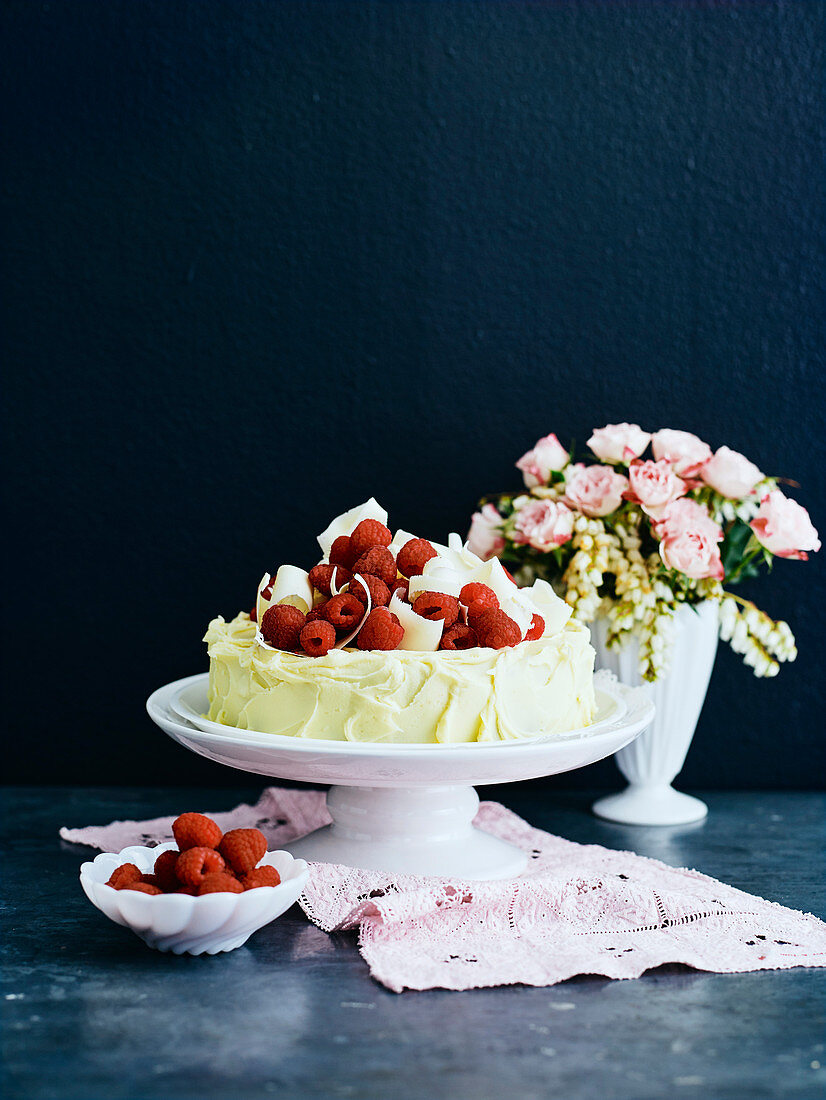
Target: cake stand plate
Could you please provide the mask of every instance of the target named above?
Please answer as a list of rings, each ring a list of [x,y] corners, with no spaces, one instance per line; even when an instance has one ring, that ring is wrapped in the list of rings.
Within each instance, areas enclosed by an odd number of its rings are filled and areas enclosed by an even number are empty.
[[[596,674],[597,713],[591,726],[559,735],[517,741],[440,745],[362,743],[271,735],[218,724],[206,719],[208,674],[202,674],[177,681],[157,690],[147,701],[147,711],[154,722],[181,745],[213,761],[254,774],[332,786],[326,798],[332,824],[286,846],[295,857],[383,871],[475,879],[511,878],[523,871],[528,859],[521,850],[472,826],[479,800],[473,786],[530,779],[572,770],[604,758],[631,742],[653,720],[654,706],[641,692],[618,683],[609,673]]]

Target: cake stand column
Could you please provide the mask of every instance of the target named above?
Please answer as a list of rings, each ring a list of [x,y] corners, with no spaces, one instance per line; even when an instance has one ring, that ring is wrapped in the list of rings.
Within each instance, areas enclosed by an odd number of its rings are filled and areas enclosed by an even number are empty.
[[[310,861],[337,863],[362,868],[397,873],[480,880],[516,877],[527,866],[527,855],[516,847],[474,827],[472,823],[479,806],[479,798],[473,786],[452,786],[388,787],[332,786],[327,795],[327,807],[334,822],[286,846],[293,856]]]

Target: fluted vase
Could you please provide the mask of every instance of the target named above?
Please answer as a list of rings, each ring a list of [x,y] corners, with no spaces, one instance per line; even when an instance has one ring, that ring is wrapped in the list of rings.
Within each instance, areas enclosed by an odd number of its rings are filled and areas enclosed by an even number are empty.
[[[600,799],[592,808],[598,816],[621,823],[645,825],[678,825],[700,820],[707,815],[707,807],[702,801],[675,790],[671,785],[683,766],[704,701],[715,658],[718,638],[718,610],[716,601],[707,601],[695,607],[683,605],[675,614],[672,623],[672,647],[668,672],[653,683],[643,682],[638,668],[639,643],[633,638],[616,651],[607,649],[608,622],[599,618],[591,627],[593,644],[597,654],[596,667],[609,669],[625,684],[639,686],[650,696],[656,707],[652,724],[632,744],[614,754],[618,767],[628,781],[628,787],[620,793]]]

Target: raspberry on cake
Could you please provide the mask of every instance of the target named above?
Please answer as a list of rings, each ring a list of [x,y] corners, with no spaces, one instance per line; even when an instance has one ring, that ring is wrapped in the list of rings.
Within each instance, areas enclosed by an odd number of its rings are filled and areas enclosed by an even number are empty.
[[[348,592],[355,596],[366,609],[368,605],[368,593],[370,604],[374,607],[385,606],[389,603],[391,596],[391,590],[379,577],[368,574],[363,574],[353,579],[348,586]]]
[[[398,556],[398,568],[400,573],[409,578],[415,575],[421,575],[427,562],[438,556],[434,547],[428,540],[417,538],[408,541],[401,549]]]
[[[374,546],[365,551],[356,561],[353,567],[353,575],[368,574],[378,577],[389,587],[394,583],[397,577],[397,569],[396,560],[392,553],[384,547]]]
[[[308,570],[281,564],[273,581],[267,573],[258,585],[254,617],[243,612],[230,621],[214,619],[206,635],[210,661],[209,718],[229,726],[297,737],[391,743],[446,743],[509,740],[551,735],[587,726],[594,713],[593,655],[588,629],[572,619],[570,609],[543,580],[521,590],[496,558],[483,562],[454,534],[445,546],[390,527],[386,511],[372,499],[334,519],[318,539],[322,558]],[[223,869],[203,866],[201,876]]]
[[[385,607],[372,609],[356,639],[358,648],[364,650],[395,650],[405,633],[397,617]]]
[[[328,622],[332,624],[337,631],[347,631],[354,627],[364,616],[364,606],[352,593],[346,593],[335,596],[325,604],[324,613]]]
[[[438,620],[443,623],[443,629],[448,629],[457,621],[459,614],[459,602],[455,597],[439,592],[426,592],[418,596],[412,604],[413,610],[418,614],[427,619]]]
[[[392,533],[386,525],[375,519],[364,519],[356,526],[350,537],[351,549],[358,557],[374,547],[388,547],[392,540]]]

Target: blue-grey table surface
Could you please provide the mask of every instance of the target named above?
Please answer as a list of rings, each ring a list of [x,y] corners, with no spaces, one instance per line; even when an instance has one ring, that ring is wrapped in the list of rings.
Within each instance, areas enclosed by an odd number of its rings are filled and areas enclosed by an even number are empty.
[[[342,1097],[389,1100],[515,1098],[707,1098],[816,1097],[826,1095],[825,971],[814,967],[721,976],[668,965],[626,982],[585,975],[548,988],[516,986],[478,990],[391,993],[371,979],[351,933],[328,935],[309,923],[298,906],[252,937],[244,947],[224,956],[193,958],[156,953],[93,909],[80,889],[76,872],[90,850],[60,843],[56,828],[181,812],[196,805],[218,810],[257,796],[260,790],[5,788],[1,831],[3,856],[3,1097],[115,1100],[119,1098]],[[577,841],[627,849],[702,871],[747,891],[823,917],[826,907],[823,855],[824,795],[804,793],[708,793],[710,816],[702,825],[671,829],[623,827],[596,820],[585,794],[549,792],[536,783],[482,790],[482,797],[496,797],[537,826]]]

